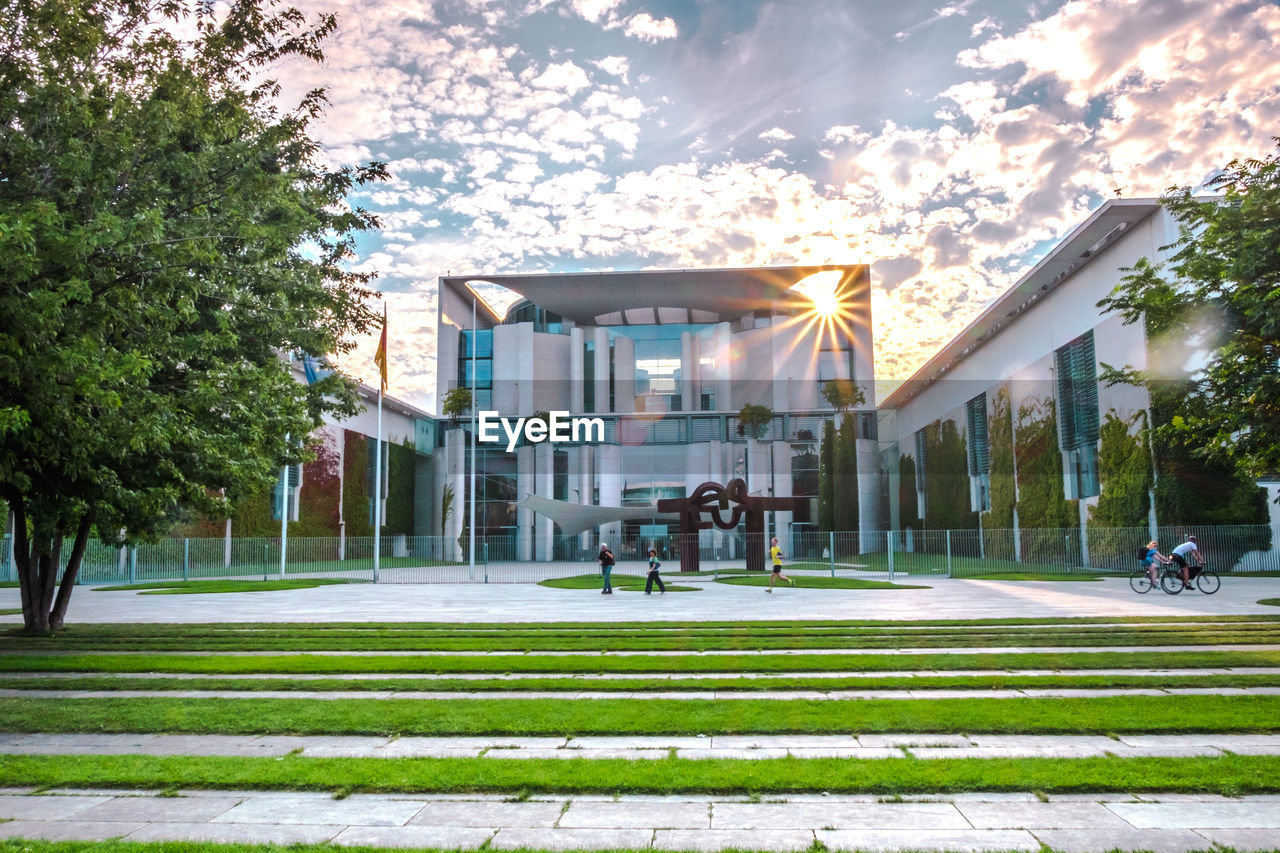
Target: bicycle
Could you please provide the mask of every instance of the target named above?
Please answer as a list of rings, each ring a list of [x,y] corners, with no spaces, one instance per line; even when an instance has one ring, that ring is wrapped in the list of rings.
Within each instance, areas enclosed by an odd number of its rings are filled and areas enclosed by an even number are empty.
[[[1202,566],[1189,567],[1189,578],[1194,587],[1205,594],[1215,594],[1220,588],[1221,582],[1217,572]],[[1167,594],[1175,595],[1183,591],[1184,587],[1179,568],[1173,565],[1163,567],[1159,578],[1161,587]]]
[[[1129,582],[1131,587],[1136,593],[1145,594],[1158,584],[1158,575],[1154,580],[1150,569],[1146,568],[1142,568],[1133,572],[1130,577]]]

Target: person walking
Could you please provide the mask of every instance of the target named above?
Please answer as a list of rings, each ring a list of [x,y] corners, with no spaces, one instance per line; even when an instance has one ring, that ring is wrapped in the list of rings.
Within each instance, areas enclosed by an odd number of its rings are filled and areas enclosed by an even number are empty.
[[[655,582],[659,588],[661,594],[665,594],[665,586],[659,575],[659,568],[661,564],[658,559],[656,549],[651,547],[649,550],[649,568],[646,581],[645,592],[646,595],[650,595]]]
[[[610,551],[607,543],[602,542],[600,546],[598,557],[601,567],[603,582],[602,594],[612,594],[611,578],[611,574],[615,561],[614,554]]]
[[[769,587],[767,592],[772,594],[774,585],[780,580],[785,580],[794,588],[794,580],[782,574],[782,563],[783,555],[779,545],[779,541],[777,537],[773,537],[771,541],[770,553],[772,564],[772,570]]]

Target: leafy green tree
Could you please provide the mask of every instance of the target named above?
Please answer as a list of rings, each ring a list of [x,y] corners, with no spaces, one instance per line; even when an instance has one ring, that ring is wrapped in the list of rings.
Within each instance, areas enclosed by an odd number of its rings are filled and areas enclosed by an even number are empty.
[[[956,529],[971,529],[977,527],[977,514],[970,509],[968,466],[965,441],[953,418],[933,422],[925,428],[925,527],[933,530]]]
[[[1181,409],[1168,420],[1152,422],[1159,439],[1184,446],[1202,458],[1215,459],[1238,468],[1254,479],[1280,471],[1280,299],[1280,178],[1280,156],[1274,154],[1264,159],[1234,160],[1206,185],[1217,197],[1196,197],[1190,188],[1173,188],[1161,201],[1179,223],[1180,236],[1166,265],[1141,259],[1099,307],[1121,314],[1127,324],[1145,320],[1153,348],[1175,354],[1202,334],[1197,328],[1212,324],[1216,332],[1203,338],[1209,349],[1208,365],[1186,378],[1188,400],[1194,398],[1197,405]],[[1104,379],[1156,387],[1168,376],[1166,370],[1105,370]],[[1213,324],[1203,323],[1211,313]]]
[[[323,166],[309,128],[325,103],[323,91],[313,91],[288,110],[277,106],[278,86],[264,77],[287,61],[322,60],[321,46],[337,25],[332,15],[308,22],[300,12],[264,0],[246,0],[227,6],[166,0],[8,0],[0,17],[0,253],[5,265],[0,302],[0,494],[15,514],[15,548],[26,631],[42,633],[60,628],[89,537],[117,544],[156,537],[179,506],[224,518],[237,498],[267,487],[284,464],[305,461],[305,439],[328,413],[352,414],[359,409],[354,384],[336,373],[310,386],[295,382],[281,353],[342,354],[379,319],[369,308],[371,275],[347,269],[357,235],[378,225],[373,216],[344,202],[351,189],[387,176],[381,164],[334,169]]]
[[[822,383],[821,394],[824,400],[838,412],[843,413],[856,406],[865,402],[865,397],[861,389],[852,380],[834,380]]]
[[[1145,429],[1145,412],[1139,412],[1133,419],[1125,420],[1112,411],[1107,411],[1101,425],[1098,465],[1100,492],[1097,504],[1091,508],[1090,525],[1096,527],[1141,528],[1147,527],[1153,477],[1151,455],[1143,440]],[[1131,430],[1135,424],[1140,427],[1136,433]]]
[[[745,404],[740,410],[738,416],[740,433],[750,438],[760,438],[766,426],[770,423],[774,415],[773,411],[766,406],[755,404]]]
[[[459,387],[448,390],[441,408],[442,414],[453,420],[460,418],[462,414],[468,411],[472,405],[472,396],[471,389],[464,387]]]
[[[918,509],[918,495],[916,487],[916,464],[911,456],[901,456],[899,462],[899,482],[898,486],[899,506],[899,525],[904,529],[921,527]]]

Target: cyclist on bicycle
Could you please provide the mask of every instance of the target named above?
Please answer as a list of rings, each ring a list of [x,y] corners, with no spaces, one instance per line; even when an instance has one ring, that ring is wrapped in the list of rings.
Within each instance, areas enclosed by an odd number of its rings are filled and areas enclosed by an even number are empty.
[[[1203,565],[1203,558],[1198,549],[1197,536],[1189,535],[1186,542],[1176,547],[1172,553],[1172,561],[1178,566],[1184,589],[1192,589],[1190,568],[1192,564],[1188,562],[1188,556],[1197,569]]]
[[[1161,565],[1168,565],[1173,562],[1170,558],[1160,553],[1157,548],[1157,541],[1153,539],[1145,546],[1146,550],[1145,556],[1141,559],[1141,563],[1145,570],[1153,585],[1157,584],[1158,571],[1157,562]]]

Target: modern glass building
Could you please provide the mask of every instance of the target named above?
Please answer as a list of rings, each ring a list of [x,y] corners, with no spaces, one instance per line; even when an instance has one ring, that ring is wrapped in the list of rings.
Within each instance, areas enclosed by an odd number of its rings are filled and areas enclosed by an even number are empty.
[[[744,478],[752,495],[818,498],[817,460],[823,422],[837,415],[821,394],[825,382],[850,379],[864,390],[866,409],[849,415],[866,421],[865,458],[858,461],[869,482],[859,509],[867,530],[880,527],[878,464],[872,389],[872,354],[868,267],[864,264],[781,268],[443,277],[439,286],[437,403],[453,388],[472,388],[475,409],[511,419],[552,412],[599,419],[601,434],[578,442],[522,441],[509,453],[505,434],[499,443],[476,443],[476,533],[487,544],[487,559],[546,560],[576,558],[603,540],[623,547],[623,558],[676,532],[676,522],[656,512],[658,499],[685,496],[703,482]],[[443,451],[435,454],[436,507],[451,489],[455,511],[436,520],[446,544],[465,537],[471,476],[470,416],[444,425]],[[771,512],[770,531],[784,539],[811,527],[818,514]],[[768,408],[772,418],[758,427],[739,424],[739,412],[747,404]],[[705,533],[733,555],[736,533]]]

